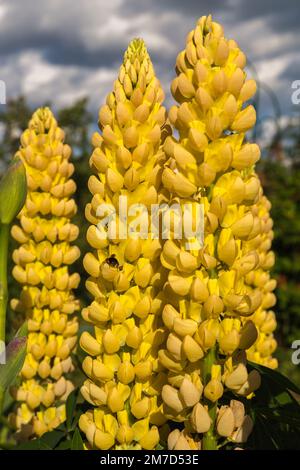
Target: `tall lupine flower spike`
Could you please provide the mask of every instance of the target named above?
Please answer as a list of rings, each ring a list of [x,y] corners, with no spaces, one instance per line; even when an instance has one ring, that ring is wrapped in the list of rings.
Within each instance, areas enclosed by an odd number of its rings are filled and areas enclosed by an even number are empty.
[[[88,184],[93,198],[86,208],[86,217],[91,224],[87,233],[87,239],[93,251],[84,257],[84,267],[90,276],[86,285],[94,300],[82,313],[85,320],[95,326],[93,333],[83,332],[80,341],[81,347],[88,353],[83,363],[83,369],[88,377],[81,390],[84,397],[94,408],[82,415],[79,422],[80,429],[85,433],[90,447],[104,450],[113,448],[154,449],[160,440],[159,429],[166,421],[162,409],[161,390],[166,381],[166,376],[158,362],[158,351],[165,338],[160,314],[162,301],[159,295],[165,281],[160,263],[161,243],[160,239],[152,239],[148,230],[144,239],[127,232],[126,224],[122,224],[121,217],[117,217],[117,229],[126,230],[122,237],[119,230],[112,239],[104,228],[105,237],[101,238],[100,220],[102,215],[96,212],[108,203],[118,212],[121,208],[120,196],[128,207],[128,225],[135,223],[141,212],[129,214],[133,204],[142,203],[148,209],[165,198],[160,190],[163,155],[160,146],[168,132],[165,109],[162,105],[164,94],[159,82],[155,76],[152,64],[143,41],[136,39],[131,42],[126,52],[113,90],[107,97],[106,103],[99,111],[99,125],[101,132],[93,135],[92,141],[94,150],[89,163],[93,172]],[[149,223],[149,211],[145,218]]]
[[[201,446],[205,449],[216,449],[219,438],[240,436],[241,420],[236,419],[230,406],[218,408],[218,401],[226,390],[250,398],[260,384],[260,375],[254,370],[248,373],[247,358],[275,367],[277,362],[270,357],[276,346],[272,333],[276,324],[274,314],[266,310],[276,303],[272,291],[276,285],[267,273],[274,261],[273,253],[269,251],[272,238],[272,223],[268,213],[269,204],[263,194],[260,182],[254,170],[254,165],[260,157],[259,147],[254,143],[245,143],[245,133],[255,125],[256,115],[253,105],[244,105],[256,92],[255,80],[246,80],[245,68],[246,58],[234,40],[225,40],[222,27],[209,17],[200,18],[195,29],[188,34],[185,49],[177,56],[176,67],[177,77],[172,81],[171,91],[178,104],[170,109],[169,118],[180,138],[167,137],[164,147],[167,159],[162,177],[163,184],[170,193],[172,201],[182,204],[199,202],[204,208],[204,243],[188,250],[186,245],[195,239],[169,240],[164,245],[160,260],[169,273],[165,289],[168,302],[164,307],[162,316],[169,333],[165,349],[159,352],[160,363],[169,370],[168,384],[163,387],[162,395],[169,419],[184,422],[187,434],[172,434],[170,448],[177,448],[203,436]],[[246,417],[246,425],[249,432],[251,419]]]
[[[277,358],[271,357],[277,346],[273,333],[276,328],[276,322],[275,313],[269,309],[274,306],[276,299],[273,291],[276,286],[276,281],[272,279],[269,272],[274,264],[274,253],[270,250],[273,237],[273,222],[270,215],[271,204],[265,196],[259,199],[256,205],[257,214],[261,221],[261,225],[262,229],[260,235],[249,241],[245,249],[257,251],[259,258],[259,263],[255,269],[247,274],[244,281],[249,285],[255,286],[261,290],[262,296],[262,301],[259,307],[249,319],[253,321],[258,332],[258,336],[257,340],[247,351],[247,356],[249,360],[273,369],[277,368],[278,365]]]
[[[70,244],[77,238],[78,228],[70,222],[77,209],[72,195],[76,189],[74,181],[70,178],[74,170],[73,164],[69,162],[71,148],[64,143],[64,132],[59,128],[51,111],[47,108],[41,108],[34,113],[28,128],[21,136],[21,146],[17,154],[25,164],[28,184],[28,192],[25,205],[19,215],[19,224],[12,227],[12,235],[19,245],[13,254],[14,267],[13,275],[22,287],[20,298],[12,300],[11,305],[15,312],[28,319],[28,328],[29,332],[26,358],[21,373],[21,385],[12,391],[13,396],[20,404],[11,418],[16,427],[21,433],[29,435],[39,435],[58,426],[65,418],[65,401],[73,386],[67,375],[73,368],[71,354],[77,343],[78,320],[74,313],[80,308],[71,290],[77,288],[80,279],[78,273],[70,274],[70,267],[79,256],[79,248]]]

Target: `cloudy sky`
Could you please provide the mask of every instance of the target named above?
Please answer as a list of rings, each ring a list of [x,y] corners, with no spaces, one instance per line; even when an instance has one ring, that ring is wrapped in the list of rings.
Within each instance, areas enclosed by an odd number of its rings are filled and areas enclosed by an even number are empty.
[[[8,97],[25,94],[32,105],[38,106],[50,100],[55,108],[72,103],[77,98],[89,95],[91,111],[96,112],[111,87],[128,42],[135,37],[143,37],[146,42],[158,75],[161,80],[170,103],[169,83],[174,74],[174,64],[177,53],[183,48],[186,34],[192,29],[198,17],[212,12],[214,19],[224,25],[226,37],[234,38],[247,55],[265,89],[270,87],[278,98],[282,112],[288,114],[291,108],[291,82],[300,78],[300,34],[299,21],[300,5],[298,0],[178,0],[0,0],[0,79],[6,82]],[[272,114],[273,110],[267,93],[263,90],[261,114]]]

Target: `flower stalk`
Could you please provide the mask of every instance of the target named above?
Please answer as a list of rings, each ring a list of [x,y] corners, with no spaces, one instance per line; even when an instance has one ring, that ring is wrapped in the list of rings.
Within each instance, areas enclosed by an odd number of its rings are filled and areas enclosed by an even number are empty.
[[[5,334],[6,316],[7,302],[8,298],[7,285],[7,270],[8,248],[9,232],[10,228],[8,224],[4,224],[0,223],[0,340],[4,346],[5,342]]]
[[[5,343],[6,321],[6,316],[8,296],[7,283],[7,267],[8,251],[9,229],[9,225],[0,223],[0,354],[3,355],[5,354]],[[1,416],[3,408],[5,393],[5,389],[0,386],[0,416]]]

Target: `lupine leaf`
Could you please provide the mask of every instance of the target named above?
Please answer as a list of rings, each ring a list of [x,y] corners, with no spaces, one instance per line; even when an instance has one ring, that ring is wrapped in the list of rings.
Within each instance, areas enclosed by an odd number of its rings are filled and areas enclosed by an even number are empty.
[[[25,323],[20,329],[12,340],[6,348],[6,363],[1,365],[0,366],[0,389],[5,390],[12,384],[19,373],[23,365],[25,358],[26,352],[27,336],[26,338],[27,330],[27,324]]]
[[[40,440],[43,444],[49,446],[53,450],[64,436],[65,434],[61,431],[54,430],[46,433],[40,438]]]
[[[82,438],[80,433],[78,429],[76,428],[75,432],[74,432],[71,444],[71,450],[83,450],[84,448]]]
[[[261,374],[265,376],[271,381],[282,387],[283,390],[290,390],[298,394],[300,394],[300,388],[288,379],[287,377],[276,371],[261,365],[256,364],[251,362],[249,362],[252,368],[258,370]]]
[[[75,414],[75,410],[77,398],[77,393],[78,391],[76,389],[72,391],[68,397],[66,403],[66,423],[67,429],[70,429],[72,425],[73,419]]]

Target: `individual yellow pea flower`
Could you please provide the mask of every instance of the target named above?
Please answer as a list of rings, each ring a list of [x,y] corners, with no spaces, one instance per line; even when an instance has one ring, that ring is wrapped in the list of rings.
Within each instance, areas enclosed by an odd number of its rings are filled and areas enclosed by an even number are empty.
[[[218,340],[221,351],[227,354],[231,354],[238,348],[240,344],[241,336],[240,330],[241,328],[241,324],[240,320],[236,319],[229,318],[225,318],[220,325],[220,331]]]
[[[232,411],[231,407],[227,406],[222,406],[219,410],[218,412],[216,424],[216,429],[219,435],[223,437],[230,437],[233,432],[235,427],[235,423],[233,411]]]
[[[194,438],[190,435],[188,434],[186,430],[185,430],[181,432],[177,429],[175,429],[169,434],[168,439],[168,449],[171,450],[197,450],[201,449],[201,441],[198,439]]]
[[[208,431],[210,429],[212,421],[206,408],[199,402],[193,408],[193,409],[190,420],[191,420],[191,424],[194,430],[199,433],[204,433]]]

